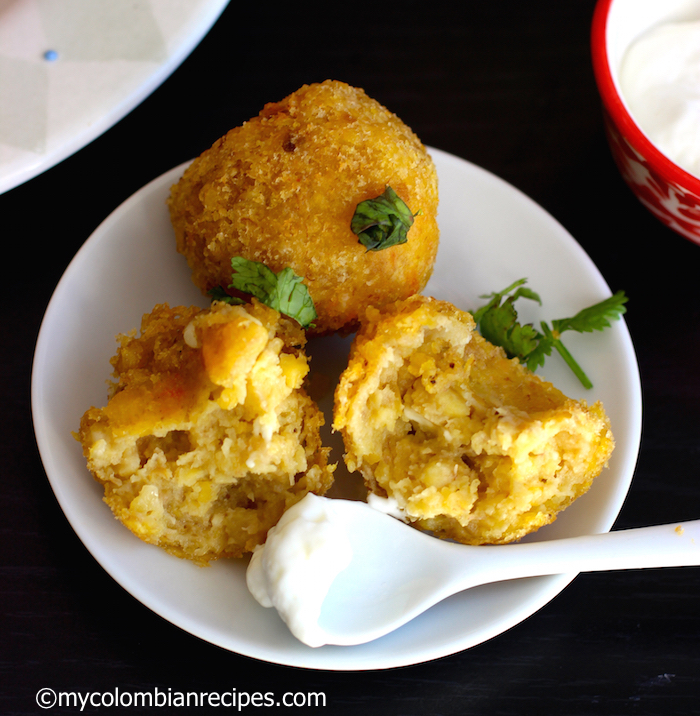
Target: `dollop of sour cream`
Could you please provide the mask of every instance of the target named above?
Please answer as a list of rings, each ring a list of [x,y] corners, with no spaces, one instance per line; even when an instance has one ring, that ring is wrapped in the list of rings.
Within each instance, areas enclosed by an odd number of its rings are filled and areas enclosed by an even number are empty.
[[[407,516],[394,497],[382,497],[373,493],[369,493],[367,497],[367,503],[371,508],[400,520],[404,522],[408,522]]]
[[[700,177],[700,21],[666,23],[655,27],[637,39],[628,49],[620,65],[619,79],[621,92],[635,121],[650,140],[662,153],[691,174]]]
[[[275,608],[296,638],[309,646],[318,647],[326,643],[323,632],[318,625],[322,604],[334,579],[352,560],[352,548],[343,520],[333,511],[333,500],[310,493],[285,512],[275,527],[270,530],[265,544],[257,548],[253,554],[246,573],[247,586],[254,598],[264,607]]]

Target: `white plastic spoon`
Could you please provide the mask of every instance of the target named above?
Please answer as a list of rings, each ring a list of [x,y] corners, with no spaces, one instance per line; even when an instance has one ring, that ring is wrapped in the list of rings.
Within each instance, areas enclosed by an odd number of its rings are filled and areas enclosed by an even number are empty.
[[[351,645],[369,642],[395,630],[450,595],[478,585],[518,578],[566,573],[700,565],[700,520],[549,541],[503,545],[470,547],[436,539],[362,503],[344,500],[330,500],[334,514],[349,536],[353,554],[349,565],[335,577],[322,604],[317,627],[324,635],[326,644]]]

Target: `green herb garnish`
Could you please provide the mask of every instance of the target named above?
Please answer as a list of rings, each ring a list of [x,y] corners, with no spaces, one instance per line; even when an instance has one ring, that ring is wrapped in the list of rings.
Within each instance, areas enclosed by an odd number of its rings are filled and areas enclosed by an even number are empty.
[[[370,251],[378,251],[389,247],[407,242],[407,234],[414,221],[414,215],[406,204],[391,187],[387,185],[384,193],[378,197],[360,202],[357,206],[351,222],[351,229],[358,237],[359,242]]]
[[[494,344],[503,347],[510,358],[516,358],[533,371],[544,365],[545,356],[551,355],[552,348],[556,349],[586,389],[592,388],[592,383],[561,341],[560,336],[565,331],[590,332],[610,327],[610,320],[617,320],[626,310],[624,305],[628,299],[623,291],[619,291],[609,298],[582,310],[571,318],[553,320],[550,327],[545,321],[540,322],[541,333],[530,324],[523,325],[518,322],[514,302],[522,297],[542,303],[538,294],[523,286],[528,279],[519,279],[501,292],[480,296],[491,300],[473,313],[478,330],[485,339]]]
[[[233,305],[244,304],[243,300],[237,297],[230,296],[222,286],[217,286],[210,289],[207,293],[210,297],[212,301],[219,301]]]
[[[313,321],[318,316],[307,287],[300,276],[296,275],[292,269],[288,267],[276,274],[262,263],[235,256],[231,261],[233,272],[229,287],[253,296],[269,307],[296,320],[303,328],[314,327]],[[219,286],[208,291],[213,300],[220,300],[233,304],[244,303],[241,299],[229,296],[223,288]]]

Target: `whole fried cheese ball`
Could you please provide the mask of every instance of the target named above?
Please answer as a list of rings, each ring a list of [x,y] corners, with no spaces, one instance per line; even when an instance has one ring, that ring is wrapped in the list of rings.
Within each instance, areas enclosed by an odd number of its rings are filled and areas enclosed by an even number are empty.
[[[319,315],[314,334],[353,329],[366,305],[381,305],[419,293],[430,278],[438,246],[437,208],[438,204],[437,176],[433,161],[415,134],[397,117],[361,90],[333,80],[303,87],[280,102],[267,104],[258,116],[227,133],[192,163],[172,189],[168,204],[179,250],[191,266],[193,282],[204,291],[231,284],[231,258],[237,256],[264,263],[276,273],[289,266],[305,281]],[[368,251],[349,228],[358,203],[382,195],[388,184],[416,215],[407,235],[407,242],[377,251]]]
[[[560,511],[585,492],[605,465],[614,447],[609,421],[600,402],[590,406],[571,399],[478,335],[471,315],[449,304],[425,297],[416,297],[381,310],[368,309],[366,320],[353,345],[348,366],[336,390],[334,428],[343,432],[348,469],[361,471],[370,492],[394,498],[411,524],[466,544],[501,543],[511,542],[553,521]]]
[[[219,557],[237,557],[264,542],[268,529],[276,523],[285,510],[309,492],[322,494],[331,486],[334,467],[327,464],[328,449],[321,447],[319,432],[324,417],[301,386],[308,369],[303,331],[293,322],[254,300],[248,307],[214,303],[210,309],[159,306],[143,317],[140,335],[121,336],[118,351],[111,361],[116,378],[106,407],[89,409],[83,416],[76,438],[81,442],[90,472],[105,488],[105,500],[117,518],[137,536],[176,555],[204,564]]]

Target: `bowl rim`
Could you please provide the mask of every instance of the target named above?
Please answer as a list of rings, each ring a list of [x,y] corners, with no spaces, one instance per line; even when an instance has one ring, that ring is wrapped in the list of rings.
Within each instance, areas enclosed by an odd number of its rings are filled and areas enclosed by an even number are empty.
[[[594,9],[591,31],[591,51],[594,76],[604,107],[611,119],[625,139],[645,160],[653,165],[654,169],[665,180],[694,194],[700,196],[700,179],[691,174],[674,162],[664,154],[650,141],[631,116],[619,94],[611,73],[607,43],[607,25],[611,7],[615,0],[598,0]]]

